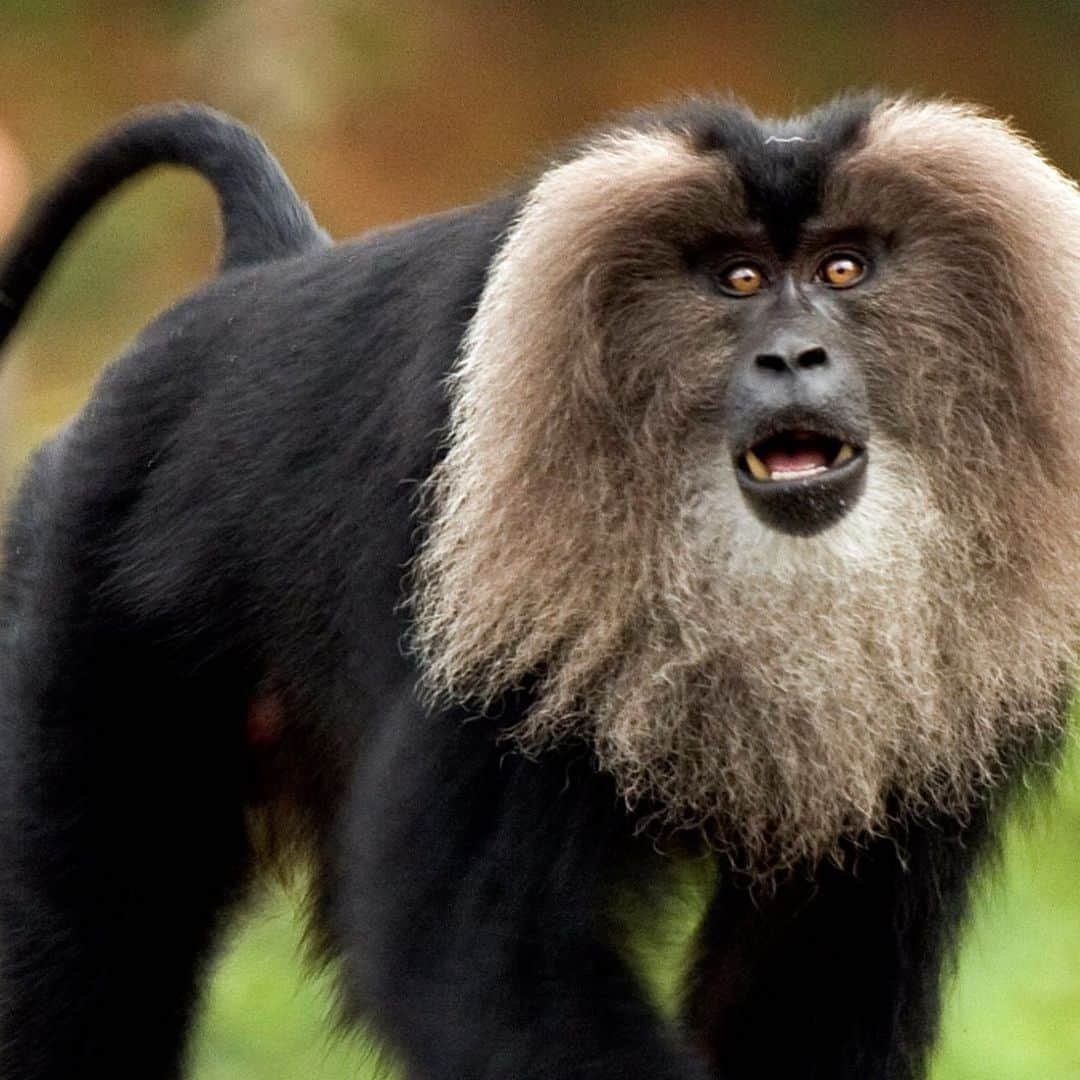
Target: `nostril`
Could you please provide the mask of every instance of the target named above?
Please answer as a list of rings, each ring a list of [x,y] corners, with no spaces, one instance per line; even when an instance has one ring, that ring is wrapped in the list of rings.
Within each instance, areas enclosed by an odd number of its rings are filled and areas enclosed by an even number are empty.
[[[774,372],[782,372],[786,370],[788,365],[783,357],[777,354],[758,354],[755,359],[755,363],[758,368]]]
[[[796,365],[800,368],[805,369],[820,366],[825,366],[828,362],[828,357],[824,348],[820,347],[812,347],[798,354],[796,358]]]

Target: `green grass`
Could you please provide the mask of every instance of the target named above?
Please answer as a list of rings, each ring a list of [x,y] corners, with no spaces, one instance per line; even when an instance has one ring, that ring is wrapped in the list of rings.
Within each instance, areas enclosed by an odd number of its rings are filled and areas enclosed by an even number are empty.
[[[958,973],[949,993],[944,1032],[932,1080],[1069,1080],[1080,1075],[1080,804],[1080,754],[1074,748],[1054,796],[1009,830],[1003,866],[985,884],[959,958]],[[329,977],[303,978],[299,927],[287,898],[275,892],[245,925],[217,968],[194,1049],[193,1076],[200,1080],[273,1080],[302,1077],[306,1080],[385,1080],[391,1074],[384,1063],[358,1040],[345,1041],[334,1035],[326,1019],[332,1001]]]
[[[220,961],[209,988],[209,994],[195,1043],[191,1073],[199,1080],[271,1080],[302,1077],[306,1080],[375,1080],[386,1080],[387,1070],[378,1071],[378,1057],[358,1039],[343,1039],[327,1020],[332,1012],[332,982],[328,973],[309,974],[302,958],[301,925],[287,896],[276,890],[259,906]]]
[[[1080,753],[1074,745],[1055,795],[1037,808],[1029,821],[1016,821],[1009,833],[1002,870],[986,881],[961,953],[958,974],[950,995],[934,1080],[1070,1080],[1080,1076],[1080,791]]]

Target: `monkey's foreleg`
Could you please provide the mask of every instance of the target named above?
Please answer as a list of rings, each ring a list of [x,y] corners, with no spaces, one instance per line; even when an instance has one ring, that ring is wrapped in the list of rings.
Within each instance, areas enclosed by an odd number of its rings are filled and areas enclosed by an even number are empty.
[[[245,780],[241,758],[243,711],[238,709],[231,729],[226,700],[209,669],[191,681],[178,681],[175,668],[145,646],[142,634],[126,632],[94,608],[92,582],[72,571],[79,562],[59,559],[60,533],[25,530],[26,521],[14,522],[5,572],[0,679],[0,1076],[5,1080],[65,1080],[95,1074],[119,1080],[164,1080],[177,1077],[198,974],[226,905],[241,892],[247,859],[242,808]]]
[[[798,877],[779,886],[774,894],[725,883],[717,892],[701,931],[698,957],[688,985],[687,1021],[714,1064],[714,1077],[795,1076],[809,1080],[917,1080],[925,1075],[928,1051],[938,1025],[941,971],[964,913],[971,876],[985,845],[986,825],[982,816],[966,828],[951,820],[910,827],[897,837],[879,840],[849,854],[850,867],[819,867],[812,880]]]
[[[335,904],[338,930],[346,943],[348,990],[351,1001],[403,1057],[412,1080],[705,1080],[699,1063],[650,1006],[615,946],[606,906],[613,880],[631,875],[630,860],[653,854],[647,844],[636,843],[615,795],[579,751],[576,759],[553,752],[532,763],[506,751],[485,720],[470,723],[457,716],[426,717],[411,703],[386,721],[380,738],[362,760],[342,838],[342,891]]]

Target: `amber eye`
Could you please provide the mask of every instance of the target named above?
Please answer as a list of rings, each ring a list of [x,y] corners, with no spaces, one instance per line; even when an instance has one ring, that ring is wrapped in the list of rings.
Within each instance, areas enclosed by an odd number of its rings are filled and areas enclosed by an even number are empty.
[[[859,256],[849,253],[830,255],[819,267],[817,277],[826,284],[834,288],[845,288],[855,285],[865,277],[867,270],[867,263]]]
[[[765,277],[760,268],[748,261],[730,266],[721,272],[720,281],[723,289],[731,295],[740,296],[748,296],[758,292],[765,284]]]

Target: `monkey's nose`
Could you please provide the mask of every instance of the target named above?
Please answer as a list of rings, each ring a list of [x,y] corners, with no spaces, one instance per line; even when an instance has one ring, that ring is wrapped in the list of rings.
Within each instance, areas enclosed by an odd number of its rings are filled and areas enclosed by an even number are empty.
[[[805,346],[800,343],[793,343],[787,347],[774,348],[770,351],[758,353],[754,359],[754,366],[763,371],[781,374],[789,372],[794,373],[805,370],[827,366],[830,361],[826,349],[820,345],[809,345]]]
[[[802,404],[813,408],[852,390],[857,378],[842,349],[834,348],[835,342],[826,342],[819,319],[767,318],[745,336],[741,362],[736,365],[734,380],[751,400],[762,406],[776,408],[791,404]]]
[[[786,330],[769,336],[749,348],[742,363],[737,365],[732,377],[731,390],[738,403],[737,416],[753,415],[756,424],[759,413],[794,407],[828,410],[840,402],[854,402],[864,398],[864,389],[858,371],[840,352],[826,347],[818,337]]]

